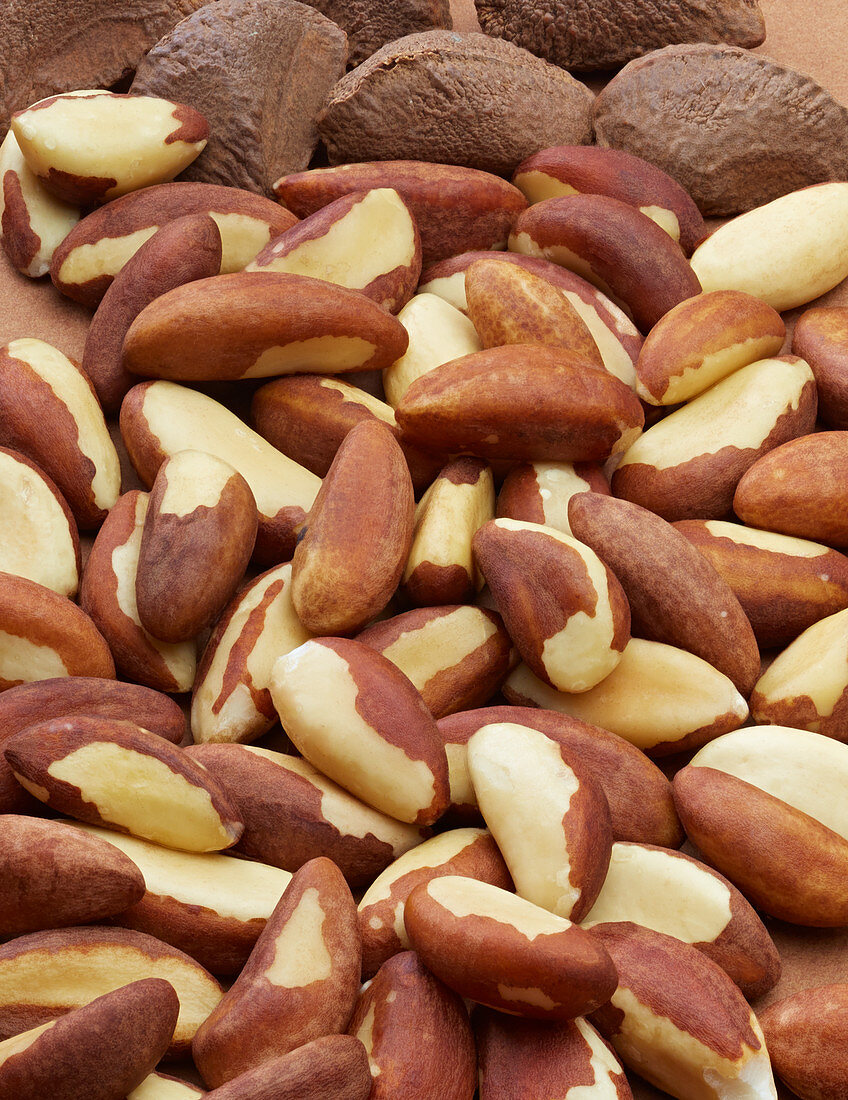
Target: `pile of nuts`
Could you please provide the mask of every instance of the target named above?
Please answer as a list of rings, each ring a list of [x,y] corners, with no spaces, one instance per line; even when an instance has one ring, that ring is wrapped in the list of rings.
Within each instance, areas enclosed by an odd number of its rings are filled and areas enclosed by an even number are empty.
[[[804,1100],[846,1100],[848,981],[750,1009],[780,978],[780,956],[760,915],[818,929],[848,926],[848,560],[848,310],[808,310],[786,355],[783,311],[806,304],[848,277],[848,182],[795,190],[707,234],[693,199],[663,171],[621,150],[561,145],[530,156],[507,181],[474,168],[391,159],[287,174],[274,185],[281,204],[240,188],[172,179],[203,151],[209,128],[197,110],[150,96],[85,91],[51,97],[16,115],[0,153],[3,243],[18,268],[95,310],[81,366],[25,332],[0,350],[0,748],[0,1099],[429,1100],[628,1100],[630,1071],[681,1100],[766,1100],[777,1096],[773,1070]],[[123,492],[119,454],[105,418],[119,411],[120,439],[145,490]],[[210,1092],[156,1070],[161,1059],[190,1056]],[[168,695],[191,692],[188,746],[183,711]],[[79,531],[96,533],[82,569]]]

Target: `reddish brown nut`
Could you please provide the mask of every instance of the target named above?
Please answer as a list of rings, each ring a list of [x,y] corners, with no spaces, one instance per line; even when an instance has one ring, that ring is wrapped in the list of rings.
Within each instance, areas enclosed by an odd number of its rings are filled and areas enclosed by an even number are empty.
[[[54,1020],[127,983],[146,978],[163,978],[171,984],[179,997],[180,1010],[168,1053],[172,1055],[186,1054],[195,1032],[222,997],[221,985],[192,958],[153,937],[126,929],[91,926],[38,932],[12,940],[0,947],[0,1036],[4,1039]]]
[[[685,537],[660,517],[628,501],[586,492],[570,499],[569,518],[574,536],[595,551],[620,581],[630,607],[633,632],[643,638],[663,642],[691,651],[731,679],[742,695],[748,698],[759,675],[760,657],[752,627],[731,588]]]
[[[429,710],[408,678],[387,658],[361,642],[338,638],[313,639],[275,662],[269,690],[284,727],[298,751],[318,769],[365,802],[399,820],[422,825],[433,824],[447,808],[449,797],[448,771],[444,745]]]
[[[628,203],[660,225],[688,256],[706,235],[706,228],[702,217],[692,198],[675,179],[648,161],[621,150],[596,146],[562,145],[542,150],[521,163],[513,173],[513,182],[531,203],[573,194],[600,194]]]
[[[400,447],[391,431],[377,420],[365,420],[356,425],[345,438],[315,499],[304,534],[299,542],[292,561],[292,598],[298,617],[310,632],[324,636],[356,633],[383,610],[397,587],[413,540],[414,495],[411,478]]]
[[[582,275],[629,312],[641,330],[646,333],[675,305],[701,292],[701,285],[678,245],[653,221],[628,204],[607,196],[579,194],[545,201],[533,205],[517,219],[510,237],[509,250],[554,261]]]
[[[819,415],[831,427],[839,429],[848,428],[848,308],[819,308],[807,310],[797,321],[793,334],[792,351],[806,360],[810,365],[816,379],[819,401]]]
[[[615,969],[600,943],[576,925],[493,885],[458,876],[438,877],[415,887],[404,905],[404,921],[411,944],[425,965],[446,984],[464,996],[511,1014],[547,1020],[570,1019],[588,1012],[607,1001],[616,987]]]
[[[342,165],[283,176],[274,185],[274,190],[281,202],[300,217],[304,218],[344,195],[373,188],[392,187],[401,195],[412,213],[420,232],[424,264],[429,264],[463,251],[504,247],[514,219],[527,205],[518,189],[497,176],[457,165],[409,161],[377,161]]]
[[[166,460],[158,471],[151,493],[140,542],[135,586],[138,616],[144,628],[157,639],[173,643],[189,640],[214,622],[239,585],[254,548],[258,522],[255,500],[246,480],[226,462],[204,452],[185,450]]]
[[[407,1100],[428,1100],[437,1095],[445,1100],[473,1100],[477,1082],[475,1047],[467,1012],[460,997],[430,973],[412,952],[407,951],[388,960],[359,998],[348,1031],[364,1043],[373,1079],[370,1100],[390,1100],[401,1095]]]
[[[645,417],[634,393],[615,377],[564,352],[529,344],[484,350],[438,367],[411,384],[396,409],[397,418],[407,440],[444,452],[468,451],[481,458],[509,458],[521,460],[596,461],[626,450],[641,431]]]
[[[816,410],[816,384],[809,366],[797,357],[783,356],[753,363],[737,371],[645,431],[623,457],[611,481],[613,493],[653,511],[670,521],[693,518],[722,519],[733,505],[735,489],[748,469],[769,451],[814,429]]]
[[[157,1072],[150,1075],[135,1089],[128,1096],[125,1100],[196,1100],[207,1095],[206,1091],[197,1086],[175,1077]]]
[[[845,478],[848,467],[848,431],[831,431],[812,434],[790,440],[753,464],[738,484],[733,500],[733,507],[740,519],[752,526],[839,546],[848,546],[848,483]]]
[[[731,290],[718,290],[697,295],[679,304],[661,318],[647,336],[637,363],[637,392],[642,399],[654,405],[667,406],[689,400],[741,367],[779,353],[785,340],[785,326],[778,313],[764,302],[744,292]]]
[[[192,1045],[192,1055],[206,1082],[215,1087],[321,1036],[345,1031],[353,1010],[359,986],[361,956],[354,901],[340,872],[329,859],[309,861],[295,876],[273,912],[242,973],[197,1032]]]
[[[848,607],[848,559],[842,554],[822,544],[722,521],[684,520],[674,525],[707,560],[732,589],[750,622],[760,647],[767,648],[785,645],[819,620]]]
[[[323,775],[305,760],[255,746],[209,744],[189,747],[186,754],[204,766],[226,791],[246,828],[235,850],[250,858],[293,872],[318,855],[332,859],[353,889],[363,887],[394,860],[420,842],[422,830],[399,822],[367,806]]]
[[[57,718],[28,727],[7,741],[4,754],[20,783],[47,805],[82,821],[107,826],[186,851],[216,851],[235,845],[244,829],[229,798],[219,784],[179,748],[131,722],[83,716],[68,719]]]
[[[473,599],[485,582],[475,563],[472,552],[472,540],[479,527],[493,518],[495,501],[492,471],[484,461],[470,457],[460,457],[447,463],[416,507],[413,539],[403,573],[403,589],[410,601],[418,607],[461,603]]]
[[[472,606],[447,606],[414,610],[376,623],[357,636],[357,640],[377,650],[394,663],[412,682],[435,718],[485,703],[498,689],[511,668],[513,661],[512,642],[496,612]]]
[[[594,687],[615,669],[630,638],[630,614],[627,599],[617,579],[593,550],[574,538],[548,527],[500,518],[484,525],[473,539],[474,558],[484,574],[511,638],[533,672],[559,691],[582,692]]]
[[[682,853],[651,845],[617,842],[613,845],[608,874],[594,905],[581,922],[584,928],[602,927],[607,924],[627,921],[692,944],[719,965],[737,984],[748,999],[760,997],[775,985],[781,973],[780,956],[764,925],[744,896],[726,879],[708,866]]]
[[[99,531],[87,561],[80,592],[81,606],[91,617],[108,642],[118,668],[123,675],[156,690],[178,692],[190,690],[195,676],[196,656],[194,641],[175,643],[162,642],[150,635],[141,625],[136,602],[136,580],[140,545],[148,504],[148,494],[132,491],[122,496]]]
[[[56,1100],[110,1100],[132,1091],[149,1075],[168,1047],[176,1024],[180,1005],[174,988],[165,980],[148,978],[125,985],[69,1013],[61,1019],[6,1040],[0,1044],[0,1096],[31,1100],[49,1095]]]
[[[496,723],[479,728],[467,744],[468,768],[480,810],[505,859],[519,896],[553,913],[579,923],[587,913],[601,890],[609,863],[612,840],[610,814],[602,788],[574,754],[539,730],[512,723]]]
[[[174,219],[155,232],[121,268],[98,306],[87,336],[82,365],[92,382],[104,410],[109,413],[117,411],[123,398],[138,379],[123,368],[122,348],[125,335],[136,316],[157,297],[183,284],[215,275],[220,271],[222,252],[221,233],[209,214],[197,213]]]
[[[403,919],[404,905],[411,891],[419,884],[441,876],[456,875],[488,882],[505,890],[511,889],[512,881],[504,861],[492,836],[483,829],[470,828],[447,831],[425,841],[399,857],[372,882],[358,905],[359,923],[363,948],[363,977],[371,978],[390,957],[411,947]]]
[[[311,1100],[369,1100],[371,1081],[367,1053],[359,1040],[347,1035],[328,1035],[312,1041],[281,1057],[271,1059],[203,1095],[213,1100],[256,1100],[266,1097],[270,1100],[301,1100],[307,1094]],[[147,1100],[140,1096],[136,1100]]]
[[[208,214],[218,225],[222,242],[221,274],[241,271],[266,244],[296,223],[294,215],[263,196],[247,191],[212,184],[177,182],[142,189],[109,203],[90,214],[71,231],[56,250],[51,265],[51,280],[63,294],[92,308],[96,307],[116,275],[140,247],[168,222],[187,215]]]
[[[848,1010],[848,985],[844,983],[805,989],[770,1005],[760,1014],[760,1021],[775,1071],[797,1096],[805,1100],[840,1100],[848,1088],[848,1060],[843,1042],[845,1014]]]
[[[572,496],[586,492],[601,493],[608,496],[610,492],[608,480],[599,465],[583,463],[534,462],[536,463],[515,465],[506,476],[497,499],[496,517],[544,525],[569,535],[573,534],[568,517],[568,505]]]

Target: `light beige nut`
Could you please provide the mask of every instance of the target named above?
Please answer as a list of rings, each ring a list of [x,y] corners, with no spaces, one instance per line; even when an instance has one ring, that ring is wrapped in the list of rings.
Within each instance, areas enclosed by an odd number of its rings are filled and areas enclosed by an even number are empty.
[[[497,498],[496,517],[538,524],[553,528],[567,535],[573,535],[568,516],[568,504],[573,495],[589,492],[610,495],[609,484],[600,465],[587,463],[536,462],[514,465],[504,480]]]

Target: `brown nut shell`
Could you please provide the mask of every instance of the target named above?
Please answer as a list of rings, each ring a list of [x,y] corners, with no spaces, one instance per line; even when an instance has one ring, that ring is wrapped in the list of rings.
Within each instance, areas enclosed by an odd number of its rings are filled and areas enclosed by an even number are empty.
[[[795,324],[791,351],[807,360],[815,375],[819,399],[819,415],[831,428],[842,429],[848,428],[848,309],[819,307],[805,311]]]

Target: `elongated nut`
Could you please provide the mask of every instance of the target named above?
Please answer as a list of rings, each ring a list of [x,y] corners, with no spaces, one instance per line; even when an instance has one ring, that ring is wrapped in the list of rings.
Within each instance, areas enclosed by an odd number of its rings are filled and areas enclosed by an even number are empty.
[[[360,950],[354,901],[340,872],[329,859],[314,859],[297,872],[274,911],[241,974],[197,1032],[192,1045],[192,1055],[206,1082],[216,1087],[261,1064],[293,1050],[316,1038],[345,1030],[353,1010],[359,986]]]
[[[575,756],[537,729],[512,723],[500,723],[481,727],[468,742],[468,767],[480,810],[505,859],[519,896],[553,913],[579,923],[593,905],[606,877],[613,842],[609,811],[602,789]]]
[[[413,537],[414,496],[410,474],[397,440],[388,428],[376,420],[360,422],[350,431],[338,451],[310,512],[307,528],[294,553],[292,564],[292,599],[299,619],[310,632],[323,635],[349,634],[361,629],[385,607],[398,585]]]
[[[844,308],[829,308],[821,307],[808,310],[798,319],[793,333],[792,351],[808,361],[815,376],[819,399],[819,415],[831,428],[842,429],[848,428],[848,394],[846,390],[846,378],[848,343],[848,311]]]
[[[448,806],[449,793],[447,762],[443,743],[432,716],[414,686],[392,662],[363,643],[341,638],[313,639],[276,662],[272,671],[270,691],[284,728],[300,753],[321,771],[367,803],[401,821],[424,825],[433,824]]]
[[[552,527],[568,535],[573,534],[568,517],[568,505],[571,497],[579,493],[591,492],[610,495],[609,484],[600,465],[584,463],[535,462],[513,466],[505,478],[497,499],[496,518],[505,518]]]
[[[270,1096],[277,1100],[300,1100],[305,1095],[311,1094],[310,1100],[369,1100],[371,1085],[368,1057],[361,1042],[349,1035],[327,1035],[309,1042],[281,1057],[271,1059],[229,1081],[208,1093],[200,1094],[215,1100],[255,1100],[262,1096]]]
[[[842,1042],[845,1014],[848,1009],[848,984],[842,983],[805,989],[770,1005],[760,1015],[760,1021],[775,1071],[802,1100],[837,1100],[845,1091],[848,1084],[848,1064]]]

